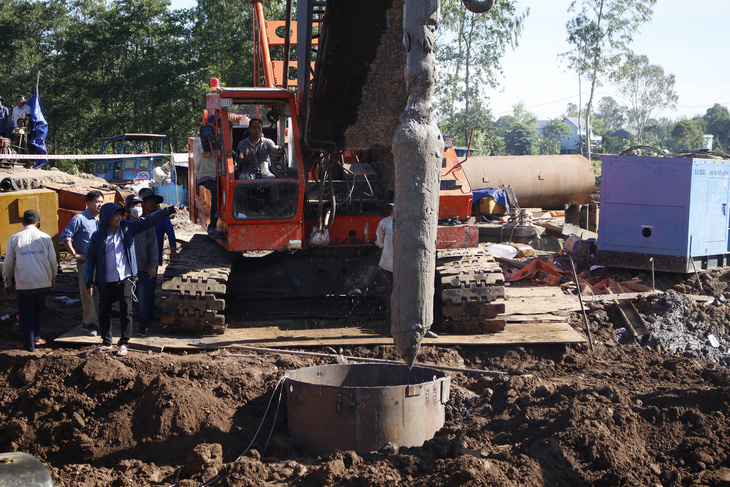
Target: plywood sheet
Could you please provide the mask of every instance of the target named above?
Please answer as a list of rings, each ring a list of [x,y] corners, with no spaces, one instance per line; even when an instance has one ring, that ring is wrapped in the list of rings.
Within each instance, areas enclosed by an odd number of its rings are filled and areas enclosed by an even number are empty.
[[[541,286],[520,287],[510,286],[506,286],[505,315],[535,315],[553,313],[558,313],[563,314],[576,311],[580,311],[580,303],[577,296],[564,294],[560,288],[555,286],[539,285]]]
[[[215,349],[235,345],[254,345],[270,347],[309,347],[332,346],[389,345],[393,343],[392,338],[380,335],[371,330],[356,327],[288,330],[275,326],[264,326],[248,328],[230,328],[222,335],[209,337],[189,336],[163,336],[151,335],[146,339],[132,338],[130,344],[141,343],[177,350],[206,349]],[[565,343],[582,343],[586,340],[567,323],[534,321],[521,323],[508,323],[502,332],[477,335],[452,335],[442,334],[437,338],[424,340],[423,345],[495,345]],[[54,342],[86,346],[101,345],[101,338],[86,336],[80,326],[59,338]]]

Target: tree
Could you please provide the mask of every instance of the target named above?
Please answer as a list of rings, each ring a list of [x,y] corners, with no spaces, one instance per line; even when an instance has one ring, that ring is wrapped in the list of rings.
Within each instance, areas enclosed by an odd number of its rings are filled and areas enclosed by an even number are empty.
[[[579,111],[578,107],[579,106],[574,103],[570,102],[566,105],[566,109],[564,113],[565,117],[579,117]]]
[[[671,133],[672,148],[675,152],[692,151],[702,148],[703,142],[703,130],[697,122],[690,120],[683,120],[676,124]]]
[[[525,106],[524,102],[520,101],[512,106],[513,109],[512,114],[500,116],[496,123],[496,130],[498,136],[504,137],[515,123],[523,123],[533,130],[537,130],[537,116],[533,113],[528,111]]]
[[[522,29],[523,22],[529,11],[518,13],[516,7],[516,0],[500,0],[497,6],[485,14],[473,14],[466,9],[460,0],[443,0],[441,8],[441,26],[437,34],[437,60],[439,64],[436,94],[439,119],[452,119],[455,112],[460,111],[465,118],[464,129],[468,130],[467,120],[474,105],[474,100],[480,98],[482,87],[494,87],[498,85],[497,77],[501,72],[501,60],[508,46],[515,48]],[[464,139],[468,138],[468,134],[464,132]]]
[[[560,55],[567,61],[569,68],[578,73],[580,90],[580,80],[585,77],[590,84],[589,98],[585,113],[585,124],[587,128],[587,152],[590,157],[590,127],[589,123],[595,91],[603,79],[609,75],[610,68],[619,64],[620,57],[629,52],[629,46],[640,25],[651,19],[652,7],[657,0],[572,0],[568,12],[576,12],[576,16],[567,22],[568,42],[573,46],[572,50]]]
[[[508,154],[515,155],[530,155],[534,153],[534,150],[536,135],[535,131],[525,124],[520,122],[517,122],[510,128],[505,136],[505,148]]]
[[[674,89],[675,77],[672,73],[665,75],[663,67],[656,65],[651,65],[647,56],[630,53],[626,56],[626,60],[615,75],[619,87],[628,97],[630,101],[630,107],[628,111],[628,120],[638,131],[637,139],[640,144],[643,140],[644,129],[652,114],[660,109],[675,108],[678,97]]]
[[[713,107],[709,108],[703,118],[706,122],[708,134],[709,133],[713,135],[724,151],[730,150],[730,113],[726,107],[717,103]]]
[[[624,126],[626,119],[626,108],[617,103],[615,99],[611,97],[602,97],[598,104],[598,109],[596,112],[596,118],[600,118],[603,122],[603,127],[605,128],[605,132],[612,132],[621,128]]]
[[[451,136],[455,145],[460,146],[465,146],[469,143],[469,139],[472,129],[474,129],[473,136],[471,142],[471,148],[477,150],[484,155],[496,155],[503,152],[503,142],[497,138],[491,111],[478,99],[472,107],[468,116],[461,110],[454,113],[453,116],[439,123],[439,127],[442,133]]]
[[[568,125],[560,118],[556,118],[547,122],[542,131],[542,135],[540,138],[540,154],[560,154],[560,144],[562,139],[570,135],[572,132]]]

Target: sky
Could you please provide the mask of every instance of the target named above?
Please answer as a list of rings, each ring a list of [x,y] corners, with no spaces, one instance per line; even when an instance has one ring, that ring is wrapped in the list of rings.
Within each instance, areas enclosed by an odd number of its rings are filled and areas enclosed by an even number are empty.
[[[675,90],[678,96],[677,110],[665,110],[657,115],[674,119],[702,114],[717,102],[730,108],[730,65],[727,54],[730,43],[730,29],[726,26],[730,15],[730,3],[726,0],[697,0],[690,3],[678,0],[657,0],[651,21],[636,31],[631,48],[636,54],[648,56],[650,64],[662,66],[666,74],[676,75]],[[572,15],[566,12],[571,0],[517,0],[518,9],[530,8],[518,47],[513,51],[509,50],[503,59],[502,92],[488,92],[491,107],[496,117],[511,113],[513,104],[523,100],[527,109],[542,119],[554,118],[564,113],[567,103],[578,103],[578,77],[567,70],[558,55],[569,50],[565,25]],[[598,87],[596,101],[605,96],[612,96],[621,104],[628,105],[628,101],[611,85]],[[583,83],[583,105],[588,101],[587,83]]]
[[[662,66],[666,74],[676,75],[675,91],[679,97],[676,110],[665,110],[653,116],[674,119],[705,114],[707,109],[718,103],[730,108],[730,63],[727,55],[730,44],[730,28],[726,25],[730,15],[730,0],[699,0],[689,3],[684,0],[657,0],[651,21],[636,31],[631,49],[637,54],[647,56],[651,64]],[[569,50],[565,25],[572,15],[567,12],[571,0],[517,0],[518,9],[531,9],[515,51],[509,49],[503,59],[503,72],[500,89],[485,92],[495,117],[512,113],[512,106],[520,101],[541,120],[562,116],[568,103],[579,104],[578,79],[557,56]],[[603,96],[612,96],[621,104],[628,105],[628,101],[612,86],[607,84],[597,89],[595,103]],[[173,8],[188,8],[196,5],[196,0],[171,0]],[[587,86],[584,81],[582,103],[586,104],[588,97]]]

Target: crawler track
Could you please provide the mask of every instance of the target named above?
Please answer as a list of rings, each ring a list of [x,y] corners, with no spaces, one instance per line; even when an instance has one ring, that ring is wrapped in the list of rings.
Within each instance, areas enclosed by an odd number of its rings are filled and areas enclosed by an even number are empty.
[[[505,310],[503,299],[505,295],[503,274],[499,266],[484,248],[439,249],[437,259],[437,296],[441,298],[441,313],[444,329],[457,333],[477,333],[487,331],[499,331],[505,327],[505,321],[493,319]]]
[[[227,326],[225,318],[222,313],[225,307],[225,295],[228,281],[236,255],[227,251],[217,243],[204,234],[196,234],[184,248],[176,259],[169,264],[164,274],[164,281],[162,285],[163,295],[161,299],[161,307],[167,311],[161,318],[165,331],[174,332],[210,334],[223,333]]]
[[[162,286],[163,294],[161,302],[162,308],[167,311],[161,318],[166,332],[176,333],[217,334],[224,333],[227,323],[223,312],[226,307],[226,293],[231,284],[230,279],[237,254],[229,252],[206,235],[198,234],[186,245],[178,257],[166,269]],[[485,250],[480,248],[444,250],[438,251],[436,292],[438,302],[436,313],[437,320],[446,331],[457,333],[479,333],[504,329],[505,321],[496,319],[504,310],[504,279],[500,267]],[[273,310],[279,313],[291,309],[279,300]],[[297,312],[302,318],[306,318],[311,309],[300,306]],[[271,314],[271,306],[264,306],[260,313]],[[317,298],[308,297],[308,301],[318,302]]]

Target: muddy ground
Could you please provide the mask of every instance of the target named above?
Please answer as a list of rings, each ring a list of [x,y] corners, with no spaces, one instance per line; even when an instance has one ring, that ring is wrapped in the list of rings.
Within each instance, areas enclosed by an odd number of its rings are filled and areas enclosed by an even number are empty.
[[[80,306],[56,298],[75,298],[75,275],[72,268],[61,273],[55,293],[47,299],[49,307],[44,333],[50,344],[33,354],[13,349],[19,337],[15,318],[15,296],[0,296],[0,328],[0,451],[22,451],[38,457],[49,467],[57,486],[246,485],[492,485],[513,486],[600,485],[611,486],[730,485],[730,431],[728,427],[730,379],[725,361],[728,349],[728,269],[702,274],[703,292],[693,276],[657,275],[657,288],[673,292],[636,301],[653,334],[639,341],[619,331],[622,327],[611,304],[598,301],[587,309],[596,350],[592,355],[588,346],[460,347],[446,348],[424,347],[419,357],[421,362],[506,372],[504,376],[452,373],[452,389],[443,430],[420,448],[390,448],[360,455],[344,451],[320,458],[294,446],[287,433],[285,407],[275,396],[267,415],[267,405],[279,380],[288,371],[330,361],[293,355],[208,353],[131,353],[125,357],[93,352],[94,347],[60,348],[49,341],[81,323]],[[393,346],[346,348],[344,354],[396,359]],[[710,305],[676,293],[714,295]],[[635,272],[606,270],[621,280],[637,276]],[[569,318],[576,331],[585,332],[579,313]],[[718,348],[711,345],[708,334],[718,339]]]

